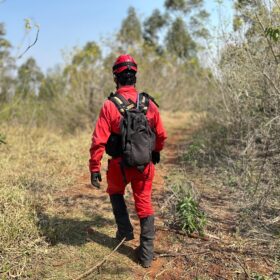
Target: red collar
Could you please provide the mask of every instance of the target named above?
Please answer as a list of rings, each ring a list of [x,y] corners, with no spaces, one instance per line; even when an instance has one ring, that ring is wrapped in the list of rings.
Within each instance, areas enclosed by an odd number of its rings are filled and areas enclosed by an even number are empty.
[[[123,86],[117,90],[117,93],[121,94],[127,92],[136,92],[136,88],[132,85],[125,85],[127,86]]]

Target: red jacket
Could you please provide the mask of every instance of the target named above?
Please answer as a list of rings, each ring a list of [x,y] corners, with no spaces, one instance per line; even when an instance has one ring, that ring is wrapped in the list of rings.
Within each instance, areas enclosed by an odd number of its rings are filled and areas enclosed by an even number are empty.
[[[120,134],[120,121],[122,117],[115,104],[111,100],[106,100],[103,105],[101,109],[99,117],[96,123],[95,129],[93,133],[92,140],[92,144],[90,150],[90,155],[89,166],[90,172],[99,172],[100,170],[101,161],[105,148],[105,146],[111,133],[115,133]],[[162,123],[157,106],[150,100],[148,110],[146,116],[151,127],[154,131],[156,135],[156,145],[155,150],[160,152],[163,148],[164,142],[167,137],[166,133],[163,127]],[[134,86],[124,86],[117,90],[117,93],[122,95],[128,100],[129,98],[135,102],[136,102],[137,98],[137,92]]]

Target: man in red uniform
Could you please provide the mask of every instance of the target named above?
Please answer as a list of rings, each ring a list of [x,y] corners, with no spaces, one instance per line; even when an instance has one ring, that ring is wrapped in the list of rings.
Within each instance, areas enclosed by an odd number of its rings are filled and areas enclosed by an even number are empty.
[[[153,257],[153,242],[155,233],[154,224],[154,213],[151,201],[152,187],[152,183],[154,176],[154,164],[159,163],[160,159],[160,151],[162,150],[166,137],[166,133],[163,127],[158,109],[155,103],[150,98],[146,115],[148,123],[155,135],[155,147],[152,153],[152,161],[141,170],[135,167],[122,166],[122,156],[114,157],[108,161],[107,181],[108,185],[107,189],[110,199],[117,226],[116,238],[130,240],[134,239],[133,228],[130,222],[124,198],[125,188],[128,183],[131,183],[135,204],[136,211],[139,218],[141,227],[140,244],[137,251],[139,263],[144,267],[150,267]],[[120,124],[123,117],[116,105],[108,98],[103,105],[93,133],[89,164],[91,175],[91,182],[93,186],[100,188],[101,175],[100,170],[101,160],[107,143],[109,138],[112,134],[121,135]],[[134,59],[129,55],[121,55],[117,59],[113,67],[113,74],[117,89],[116,93],[136,104],[139,98],[135,87],[136,81],[137,65]]]

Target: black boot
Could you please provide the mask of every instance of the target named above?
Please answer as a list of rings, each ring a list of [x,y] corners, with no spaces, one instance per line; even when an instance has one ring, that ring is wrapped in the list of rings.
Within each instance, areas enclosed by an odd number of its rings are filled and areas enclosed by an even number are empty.
[[[127,241],[134,239],[133,228],[129,219],[129,218],[126,205],[124,199],[123,195],[119,194],[115,194],[110,196],[110,200],[112,205],[114,215],[117,226],[118,229],[116,233],[116,238],[121,241],[125,236]]]
[[[141,265],[146,268],[150,267],[154,256],[154,249],[153,242],[155,234],[154,220],[154,216],[152,215],[147,217],[140,219],[141,230],[140,239],[140,245],[138,249],[137,256],[138,254],[138,259]]]

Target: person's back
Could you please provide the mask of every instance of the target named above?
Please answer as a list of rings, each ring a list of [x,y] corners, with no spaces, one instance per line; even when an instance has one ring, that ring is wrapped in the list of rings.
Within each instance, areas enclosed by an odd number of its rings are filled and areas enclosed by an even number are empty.
[[[154,175],[154,164],[158,163],[160,159],[160,151],[162,150],[166,136],[156,104],[150,98],[145,114],[150,127],[155,136],[155,145],[151,156],[153,161],[148,163],[140,169],[136,167],[127,166],[124,160],[124,155],[113,156],[108,162],[107,181],[108,185],[107,192],[110,196],[113,210],[118,229],[116,236],[119,239],[123,239],[130,240],[134,238],[133,232],[133,228],[130,222],[123,195],[124,195],[126,184],[131,183],[137,214],[140,220],[141,229],[140,244],[138,252],[138,258],[142,266],[149,267],[152,261],[153,255],[154,223],[154,214],[151,201],[152,183]],[[121,122],[124,118],[118,107],[112,100],[108,99],[104,103],[102,108],[94,130],[90,152],[91,157],[89,166],[90,168],[92,185],[98,187],[100,186],[98,181],[101,181],[100,166],[102,157],[110,136],[114,135],[121,136]],[[114,79],[117,85],[117,89],[116,93],[132,104],[137,105],[139,92],[135,89],[137,66],[133,58],[128,55],[122,55],[116,61],[113,68]]]

